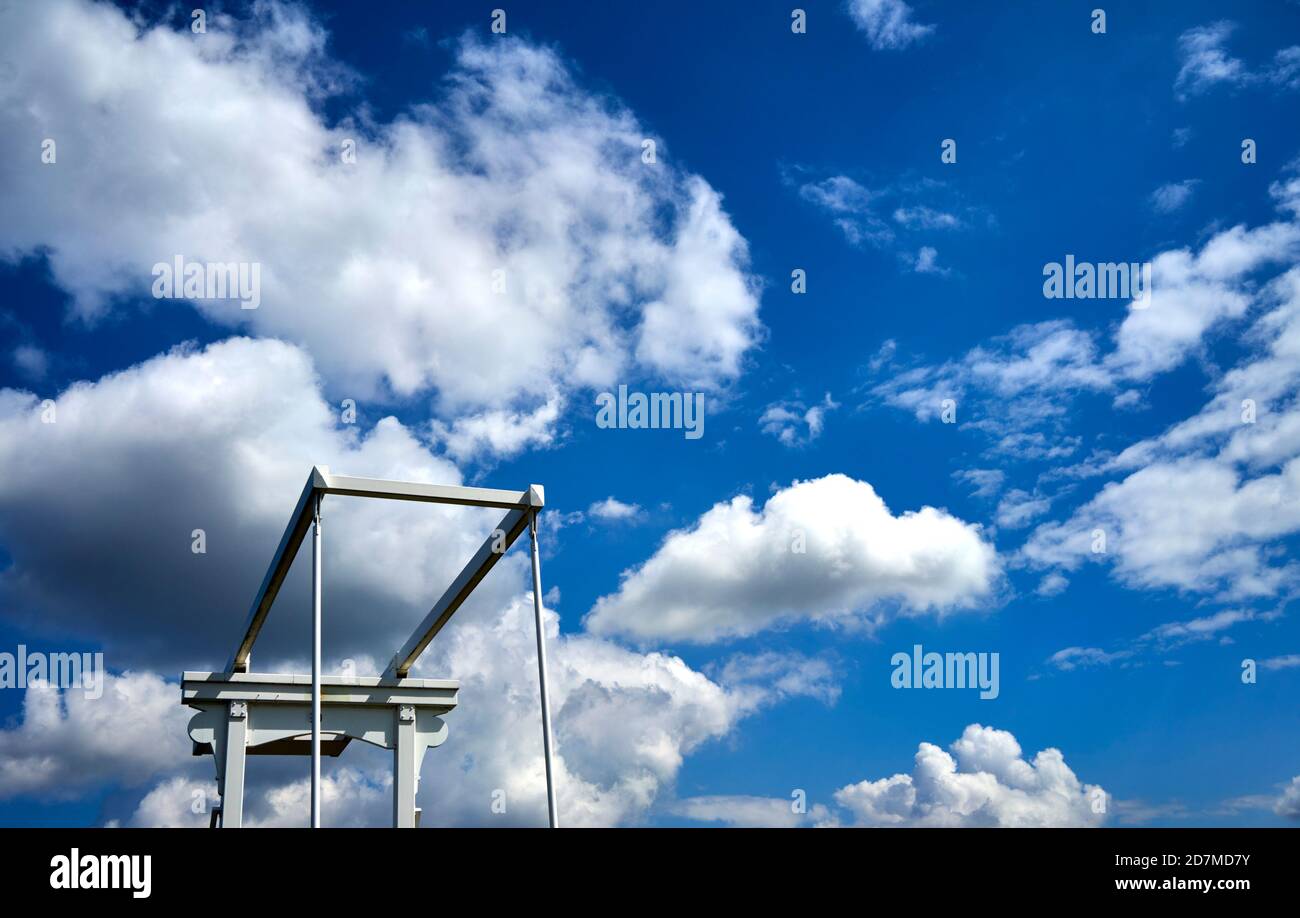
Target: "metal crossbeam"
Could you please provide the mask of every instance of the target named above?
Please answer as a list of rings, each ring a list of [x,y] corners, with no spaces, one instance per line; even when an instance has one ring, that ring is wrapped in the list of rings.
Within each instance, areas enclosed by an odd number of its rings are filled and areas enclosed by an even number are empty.
[[[384,675],[405,679],[418,657],[491,569],[528,526],[530,513],[517,508],[507,514],[428,613],[422,622],[394,657]]]
[[[319,466],[313,468],[247,617],[242,638],[227,666],[228,672],[246,672],[251,651],[313,519],[316,496],[330,494],[510,509],[519,508],[541,509],[543,499],[540,485],[521,491],[403,482],[335,475],[331,475],[327,467]]]

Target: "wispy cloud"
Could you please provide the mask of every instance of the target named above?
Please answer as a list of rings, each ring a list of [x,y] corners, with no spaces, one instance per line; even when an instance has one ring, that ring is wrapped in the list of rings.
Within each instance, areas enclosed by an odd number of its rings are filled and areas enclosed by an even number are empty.
[[[905,48],[923,39],[934,31],[935,26],[914,21],[914,12],[910,5],[902,0],[849,0],[848,11],[854,22],[865,35],[871,47],[877,50],[897,50]]]

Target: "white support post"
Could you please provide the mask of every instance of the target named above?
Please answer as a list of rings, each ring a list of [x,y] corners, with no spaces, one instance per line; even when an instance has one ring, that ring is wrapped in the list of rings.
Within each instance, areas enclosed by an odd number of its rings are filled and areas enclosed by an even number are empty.
[[[531,554],[537,649],[541,703],[549,824],[551,828],[559,828],[557,807],[553,776],[553,747],[547,681],[547,671],[543,623],[540,566],[537,529],[537,512],[534,508],[530,513]]]
[[[243,801],[248,717],[247,703],[240,701],[232,701],[227,706],[224,747],[221,751],[224,758],[222,770],[222,819],[221,824],[223,828],[238,828],[242,826],[242,805]]]
[[[322,576],[321,517],[321,496],[316,493],[313,516],[313,631],[312,668],[312,724],[311,747],[311,828],[319,828],[321,824],[320,812],[321,706],[321,642],[322,620],[321,588]]]
[[[396,712],[397,723],[394,749],[394,828],[415,828],[417,770],[418,764],[417,758],[416,711],[412,705],[400,705]]]

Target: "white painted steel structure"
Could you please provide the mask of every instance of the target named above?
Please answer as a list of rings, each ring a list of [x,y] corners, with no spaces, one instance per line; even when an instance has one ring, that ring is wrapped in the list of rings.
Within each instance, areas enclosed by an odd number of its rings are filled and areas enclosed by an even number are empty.
[[[444,742],[448,731],[441,717],[456,707],[459,684],[455,681],[411,678],[408,674],[418,657],[526,527],[529,531],[549,820],[552,828],[559,825],[553,776],[553,747],[548,694],[537,525],[545,494],[540,484],[518,491],[389,481],[334,475],[321,466],[313,468],[249,612],[239,644],[223,673],[185,672],[182,677],[182,703],[198,710],[188,725],[195,755],[214,754],[222,803],[212,819],[225,827],[241,826],[246,754],[311,754],[311,826],[320,826],[320,755],[338,756],[353,738],[394,751],[394,826],[415,827],[420,819],[415,803],[420,767],[426,750]],[[342,677],[321,675],[321,513],[323,497],[330,494],[506,509],[505,516],[378,677]],[[311,676],[251,673],[251,650],[310,526],[313,530],[313,636]]]

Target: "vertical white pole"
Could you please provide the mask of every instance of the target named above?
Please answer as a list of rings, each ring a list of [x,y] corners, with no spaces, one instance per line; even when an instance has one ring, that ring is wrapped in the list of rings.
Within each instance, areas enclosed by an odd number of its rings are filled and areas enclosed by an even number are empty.
[[[322,574],[321,519],[321,497],[318,493],[315,497],[313,524],[313,637],[312,662],[312,727],[311,750],[312,765],[311,782],[311,828],[320,828],[320,782],[321,670],[321,642],[322,620],[321,590]]]
[[[559,828],[556,799],[553,776],[553,749],[547,681],[547,672],[543,624],[539,553],[537,531],[537,514],[534,510],[530,516],[531,552],[537,648],[541,702],[549,823],[551,828]]]

